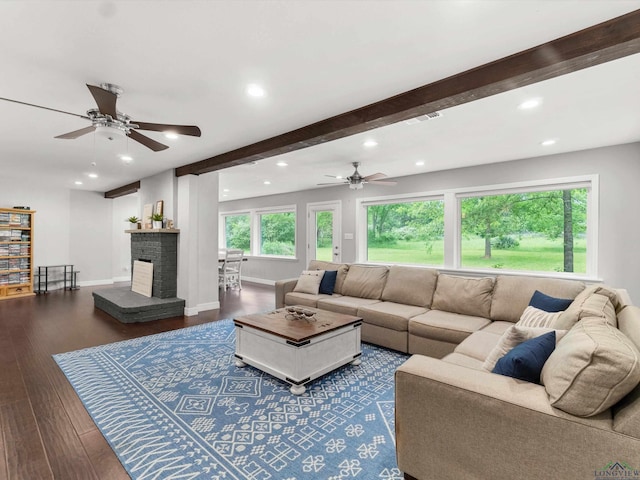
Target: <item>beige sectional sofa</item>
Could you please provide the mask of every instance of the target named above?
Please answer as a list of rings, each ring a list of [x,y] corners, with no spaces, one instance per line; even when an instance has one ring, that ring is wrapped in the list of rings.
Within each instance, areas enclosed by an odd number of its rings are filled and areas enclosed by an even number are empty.
[[[308,270],[338,270],[333,295],[296,292],[297,278],[276,283],[276,306],[305,305],[363,317],[362,340],[415,355],[396,371],[396,448],[399,468],[411,479],[493,479],[534,478],[593,479],[621,476],[640,479],[640,316],[640,308],[632,305],[625,291],[599,286],[588,286],[579,281],[504,275],[480,278],[465,278],[419,267],[351,265],[312,261]],[[538,384],[492,373],[487,365],[509,336],[527,329],[520,326],[530,300],[536,289],[552,297],[575,299],[565,311],[555,314],[550,324],[558,336],[555,349],[546,362]]]

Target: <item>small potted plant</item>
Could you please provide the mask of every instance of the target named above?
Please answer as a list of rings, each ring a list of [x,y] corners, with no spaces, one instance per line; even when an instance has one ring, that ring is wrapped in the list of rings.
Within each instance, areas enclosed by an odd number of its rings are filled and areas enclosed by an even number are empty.
[[[153,229],[161,229],[162,227],[163,219],[163,215],[159,213],[153,213],[151,217],[152,223],[153,225]]]
[[[137,216],[132,216],[128,218],[127,219],[127,220],[130,224],[130,229],[138,229],[139,227],[139,220]]]

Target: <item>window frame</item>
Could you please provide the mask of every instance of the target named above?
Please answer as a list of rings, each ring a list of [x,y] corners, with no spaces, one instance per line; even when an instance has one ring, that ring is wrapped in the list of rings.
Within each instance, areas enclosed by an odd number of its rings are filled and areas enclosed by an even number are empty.
[[[599,174],[584,175],[468,187],[416,193],[362,198],[356,200],[356,229],[357,235],[356,258],[359,263],[376,263],[367,261],[367,206],[391,203],[444,199],[444,266],[433,266],[440,271],[475,276],[484,276],[493,274],[510,275],[523,275],[544,277],[567,278],[579,280],[599,280],[597,268],[598,263],[599,193]],[[572,189],[575,188],[587,188],[586,273],[564,272],[553,272],[461,267],[461,200],[469,197],[529,192]],[[429,266],[414,264],[409,264],[424,267]]]

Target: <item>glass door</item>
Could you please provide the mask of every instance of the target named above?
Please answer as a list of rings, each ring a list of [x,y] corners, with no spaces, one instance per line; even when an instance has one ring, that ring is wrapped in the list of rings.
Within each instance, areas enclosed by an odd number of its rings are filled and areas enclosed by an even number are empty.
[[[340,228],[340,202],[330,202],[332,203],[308,204],[308,220],[307,263],[314,259],[323,261],[340,263],[341,259]]]

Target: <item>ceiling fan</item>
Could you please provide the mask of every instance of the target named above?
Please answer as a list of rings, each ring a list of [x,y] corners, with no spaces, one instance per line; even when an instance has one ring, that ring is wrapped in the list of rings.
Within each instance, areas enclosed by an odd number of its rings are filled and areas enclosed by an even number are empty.
[[[358,171],[359,162],[351,162],[355,170],[351,176],[346,177],[342,183],[344,184],[348,184],[350,188],[355,190],[362,189],[364,184],[367,183],[382,185],[396,185],[397,181],[384,180],[380,180],[387,177],[387,175],[382,173],[376,173],[362,177]],[[317,185],[336,185],[336,183],[321,183]],[[333,178],[341,179],[341,177],[330,175],[324,175]]]
[[[82,115],[24,102],[1,97],[0,100],[31,106],[79,117],[91,121],[91,126],[54,137],[61,139],[74,139],[94,131],[112,140],[118,136],[126,136],[157,152],[168,148],[168,146],[154,140],[138,132],[137,130],[155,131],[200,137],[202,131],[196,126],[173,125],[134,121],[127,115],[116,110],[116,100],[123,93],[123,89],[116,85],[103,82],[100,86],[86,84],[98,107],[87,110],[86,115]]]

